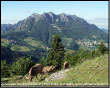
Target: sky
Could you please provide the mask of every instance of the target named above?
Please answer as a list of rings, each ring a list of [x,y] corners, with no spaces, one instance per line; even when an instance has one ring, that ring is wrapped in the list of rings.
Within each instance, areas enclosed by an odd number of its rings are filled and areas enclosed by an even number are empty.
[[[42,13],[47,12],[53,12],[55,14],[59,14],[63,13],[68,14],[75,15],[84,19],[88,22],[88,23],[97,25],[99,28],[103,28],[108,29],[108,1],[1,1],[1,23],[4,24],[14,24],[21,20],[25,19],[26,18],[34,13],[44,14]]]

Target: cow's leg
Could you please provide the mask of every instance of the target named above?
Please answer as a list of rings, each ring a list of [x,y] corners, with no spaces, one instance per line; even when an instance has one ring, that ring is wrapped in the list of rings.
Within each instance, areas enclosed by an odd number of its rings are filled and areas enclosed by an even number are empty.
[[[43,75],[45,73],[42,72],[39,74]]]
[[[36,77],[37,79],[37,75],[36,73]]]
[[[68,68],[68,64],[66,64],[66,70]]]
[[[67,67],[67,63],[65,66],[65,70]]]
[[[68,69],[69,67],[69,63],[67,67]]]
[[[65,66],[64,64],[64,68],[65,70]]]
[[[32,76],[30,79],[30,82],[32,82]]]
[[[32,77],[30,75],[29,78],[30,82],[32,82]]]

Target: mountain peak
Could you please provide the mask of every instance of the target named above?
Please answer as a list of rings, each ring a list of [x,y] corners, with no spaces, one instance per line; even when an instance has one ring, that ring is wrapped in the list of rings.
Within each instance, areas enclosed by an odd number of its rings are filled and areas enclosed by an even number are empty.
[[[68,21],[68,16],[64,13],[60,14],[59,14],[61,18],[62,21],[65,22],[63,21]]]
[[[48,13],[44,13],[41,15],[46,16],[54,17],[56,15],[52,12],[46,12]]]
[[[33,13],[30,17],[37,17],[41,15],[37,13]]]
[[[60,16],[64,17],[68,16],[64,13],[59,14]]]
[[[51,12],[48,12],[48,14],[53,15],[55,13]]]

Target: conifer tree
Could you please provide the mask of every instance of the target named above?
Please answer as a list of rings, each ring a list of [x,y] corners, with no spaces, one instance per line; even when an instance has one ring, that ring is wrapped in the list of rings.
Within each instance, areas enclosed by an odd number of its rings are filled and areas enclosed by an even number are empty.
[[[47,61],[48,65],[53,65],[58,69],[60,69],[61,68],[63,64],[64,56],[65,51],[63,46],[61,42],[60,36],[57,34],[56,34],[52,43],[52,48],[51,48],[49,53],[47,57]]]

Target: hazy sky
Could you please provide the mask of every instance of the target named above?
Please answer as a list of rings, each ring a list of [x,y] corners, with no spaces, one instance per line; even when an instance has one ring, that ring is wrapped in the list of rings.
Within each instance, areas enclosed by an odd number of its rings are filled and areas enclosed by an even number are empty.
[[[1,1],[1,23],[4,24],[10,23],[11,24],[17,23],[17,22],[26,18],[32,14],[33,13],[37,13],[41,14],[45,12],[50,12],[50,11],[56,14],[67,13],[65,14],[77,15],[79,17],[83,18],[88,22],[92,24],[96,24],[99,28],[103,28],[108,29],[108,1]]]

